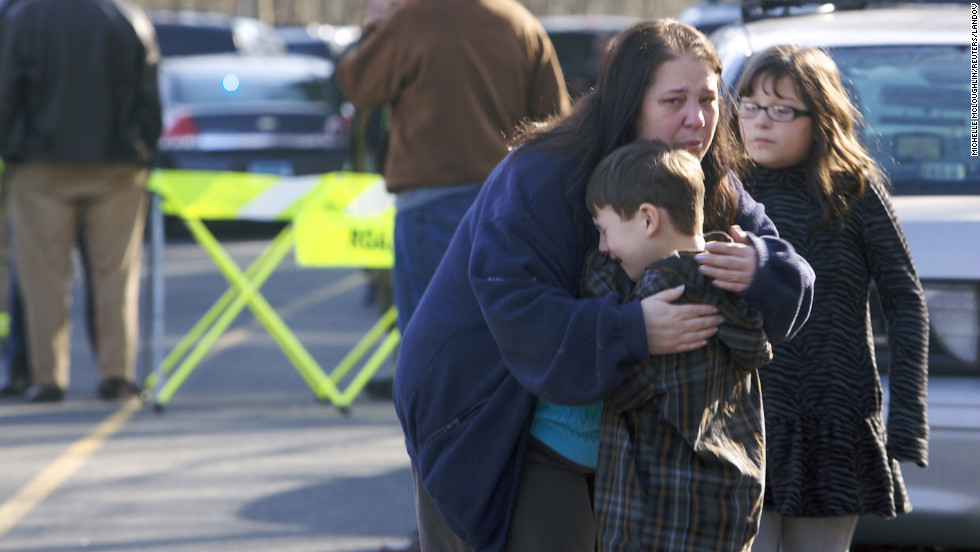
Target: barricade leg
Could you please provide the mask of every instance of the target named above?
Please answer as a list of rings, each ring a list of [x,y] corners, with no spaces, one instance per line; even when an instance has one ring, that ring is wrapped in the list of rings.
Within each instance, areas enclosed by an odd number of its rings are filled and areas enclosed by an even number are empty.
[[[145,383],[146,396],[154,399],[158,410],[165,405],[245,307],[249,308],[310,388],[318,400],[331,403],[345,412],[370,379],[395,349],[400,337],[394,326],[395,312],[393,308],[381,318],[329,375],[321,368],[259,291],[298,240],[295,230],[295,213],[288,214],[278,202],[263,202],[254,194],[237,194],[242,183],[260,195],[269,191],[271,186],[282,187],[276,197],[290,199],[294,206],[301,202],[317,206],[321,196],[308,194],[312,184],[320,185],[321,191],[328,189],[327,180],[304,177],[293,182],[266,181],[260,176],[248,175],[245,182],[235,182],[236,193],[218,195],[217,190],[230,183],[211,174],[172,174],[160,171],[152,181],[152,189],[166,199],[166,211],[182,218],[197,242],[211,258],[230,286],[169,354],[157,363]],[[248,215],[255,216],[260,210],[265,215],[294,217],[291,224],[243,271],[222,247],[200,219],[204,214],[217,219],[240,215],[243,207],[237,203],[239,195],[249,198]],[[355,367],[373,347],[373,352],[365,363],[350,377]],[[317,231],[315,240],[322,241],[322,232]],[[350,382],[343,390],[340,384],[348,378]],[[370,176],[371,183],[375,184],[376,176]],[[225,203],[226,196],[234,199]],[[235,203],[230,210],[227,203]]]
[[[188,226],[196,239],[216,264],[222,273],[239,295],[231,306],[224,312],[219,320],[227,326],[242,308],[234,309],[236,303],[246,303],[270,335],[314,392],[318,399],[337,404],[342,403],[340,391],[334,383],[324,372],[259,292],[257,287],[245,275],[200,221],[188,220]],[[165,404],[217,338],[218,332],[212,327],[212,338],[199,343],[194,352],[164,385],[156,399],[158,410]],[[274,268],[286,253],[278,258],[272,257],[266,262]],[[291,231],[288,227],[282,231],[288,239]],[[288,252],[290,241],[283,248]]]
[[[333,381],[338,382],[342,380],[347,374],[366,353],[378,340],[381,336],[392,331],[396,318],[396,309],[392,305],[355,346],[330,373],[330,377]]]
[[[342,393],[340,408],[343,410],[349,407],[387,358],[392,354],[400,339],[400,335],[397,329],[390,330],[385,338],[365,364],[357,373],[346,389]]]
[[[257,294],[259,288],[268,278],[292,247],[291,228],[285,228],[248,268],[243,274],[200,220],[186,218],[185,222],[197,241],[215,262],[232,285],[210,309],[166,358],[162,364],[162,373],[168,373],[179,359],[183,357],[183,361],[153,398],[158,409],[165,405],[218,339],[236,318],[248,303],[250,296]],[[196,342],[196,346],[184,357],[191,345]]]
[[[158,365],[158,369],[145,382],[144,389],[152,392],[158,382],[170,373],[180,360],[185,357],[194,344],[198,343],[193,355],[195,360],[189,361],[189,355],[181,366],[182,376],[176,384],[171,385],[171,389],[180,385],[186,375],[192,370],[214,342],[234,320],[247,303],[238,289],[230,287],[165,357]],[[278,234],[274,239],[247,268],[244,275],[256,287],[261,287],[292,247],[290,230],[288,227]],[[195,236],[208,231],[199,220],[188,219],[184,222]]]

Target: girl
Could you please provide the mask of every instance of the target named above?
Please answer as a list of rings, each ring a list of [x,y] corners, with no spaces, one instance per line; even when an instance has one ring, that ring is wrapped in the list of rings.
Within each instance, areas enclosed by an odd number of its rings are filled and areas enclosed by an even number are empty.
[[[738,85],[738,128],[746,151],[754,163],[747,178],[751,194],[763,205],[780,232],[811,265],[816,275],[814,303],[808,322],[793,340],[774,346],[774,361],[761,371],[767,436],[767,472],[762,526],[752,551],[847,551],[859,515],[872,514],[889,517],[910,510],[898,461],[911,461],[925,468],[927,461],[926,389],[928,325],[924,296],[880,171],[859,142],[854,131],[860,117],[843,88],[836,65],[824,51],[794,46],[779,46],[768,49],[750,60]],[[882,419],[882,390],[875,362],[868,312],[869,286],[875,282],[887,320],[890,355],[890,410],[887,431]]]

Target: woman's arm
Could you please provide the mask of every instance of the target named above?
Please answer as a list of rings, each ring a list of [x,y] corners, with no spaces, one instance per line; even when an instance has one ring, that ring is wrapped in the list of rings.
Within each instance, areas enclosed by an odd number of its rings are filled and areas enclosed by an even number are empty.
[[[558,405],[586,404],[604,398],[624,380],[630,364],[646,357],[648,348],[640,305],[636,301],[623,304],[616,295],[582,299],[579,292],[586,251],[597,245],[597,236],[587,210],[572,208],[576,201],[584,202],[584,198],[566,198],[566,191],[575,166],[574,160],[543,152],[515,151],[491,174],[459,232],[470,235],[472,240],[468,269],[469,284],[507,369],[528,390]]]
[[[730,229],[736,243],[715,242],[706,245],[706,252],[695,259],[704,266],[702,272],[716,279],[718,287],[739,293],[763,315],[765,332],[772,343],[779,343],[795,335],[806,321],[812,304],[814,276],[813,270],[804,258],[797,254],[789,243],[779,238],[775,226],[765,213],[764,207],[749,196],[738,180],[732,177],[738,197],[739,211],[735,221],[738,228]]]

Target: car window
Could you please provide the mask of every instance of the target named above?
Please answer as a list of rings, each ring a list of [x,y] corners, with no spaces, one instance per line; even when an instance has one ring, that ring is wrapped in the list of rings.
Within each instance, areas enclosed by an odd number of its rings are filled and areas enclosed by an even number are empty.
[[[164,57],[214,53],[236,52],[237,48],[230,30],[212,27],[199,27],[175,24],[156,23],[155,28],[161,52]]]
[[[267,101],[329,102],[331,98],[329,80],[307,75],[259,75],[230,71],[224,74],[204,73],[185,74],[173,77],[171,84],[173,100],[177,103],[190,104],[220,102],[224,103]]]
[[[589,91],[595,84],[597,77],[600,58],[608,41],[617,33],[613,32],[584,32],[554,32],[549,35],[556,52],[566,83],[569,94],[573,99]]]
[[[969,52],[965,46],[888,46],[839,48],[828,51],[840,67],[843,81],[849,88],[864,117],[863,139],[869,150],[887,172],[895,195],[929,194],[934,195],[980,194],[980,158],[970,156],[970,89],[969,72],[962,69],[969,65]]]

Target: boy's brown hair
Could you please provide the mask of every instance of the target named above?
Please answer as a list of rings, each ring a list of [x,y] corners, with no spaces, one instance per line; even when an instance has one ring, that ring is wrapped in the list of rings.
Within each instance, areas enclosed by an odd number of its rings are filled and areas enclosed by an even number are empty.
[[[704,174],[699,160],[687,150],[670,148],[662,141],[637,140],[616,149],[601,161],[594,171],[587,185],[585,198],[587,206],[593,217],[601,207],[609,206],[625,221],[634,217],[644,202],[664,209],[671,219],[676,230],[687,235],[700,235],[704,216]]]

